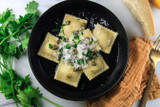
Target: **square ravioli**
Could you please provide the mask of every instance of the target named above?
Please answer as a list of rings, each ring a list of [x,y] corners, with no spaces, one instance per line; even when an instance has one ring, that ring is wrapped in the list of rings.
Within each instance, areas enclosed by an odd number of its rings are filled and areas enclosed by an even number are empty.
[[[59,65],[56,72],[54,79],[62,82],[72,86],[77,87],[82,73],[82,71],[74,71],[74,66],[69,65],[65,65],[63,61],[60,61]]]
[[[90,29],[87,29],[83,31],[83,36],[86,37],[92,38],[93,36],[93,35]]]
[[[95,65],[91,64],[94,63],[92,61],[88,61],[88,67],[83,69],[83,71],[89,80],[91,80],[95,78],[95,77],[99,75],[105,71],[109,69],[109,67],[105,62],[101,55],[100,55],[95,59],[94,60]]]
[[[84,30],[87,23],[87,20],[82,19],[78,17],[73,16],[68,14],[65,14],[65,16],[63,20],[63,22],[59,36],[63,36],[67,38],[70,38],[71,37],[73,32],[79,30]]]
[[[87,29],[83,31],[83,35],[82,35],[81,39],[83,39],[87,37],[88,38],[93,38],[90,40],[94,40],[92,39],[97,37],[93,36],[93,35],[90,29]],[[97,42],[95,48],[96,51],[100,51],[101,49],[101,48]],[[97,40],[96,39],[96,41],[97,41]]]
[[[96,36],[97,40],[98,38],[98,42],[103,52],[107,53],[108,55],[110,53],[115,40],[118,34],[118,33],[111,30],[102,26],[103,25],[97,24],[94,29],[93,31],[93,35]]]
[[[55,62],[58,63],[58,61],[55,55],[53,54],[57,53],[58,49],[55,50],[51,49],[52,48],[50,47],[54,45],[58,46],[57,42],[59,39],[59,38],[54,36],[50,33],[47,33],[46,37],[43,42],[38,52],[38,55],[47,59]],[[50,46],[48,45],[52,45]]]

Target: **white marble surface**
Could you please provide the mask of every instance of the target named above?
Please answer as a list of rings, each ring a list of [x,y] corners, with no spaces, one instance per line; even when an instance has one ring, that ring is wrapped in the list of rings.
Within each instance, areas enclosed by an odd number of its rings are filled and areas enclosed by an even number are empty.
[[[110,10],[117,16],[124,26],[128,35],[129,38],[133,36],[134,35],[136,35],[140,37],[143,37],[143,33],[141,27],[141,25],[137,22],[128,9],[123,3],[122,0],[91,0],[98,3],[104,6]],[[34,87],[39,87],[44,96],[52,100],[57,103],[62,105],[65,107],[83,107],[86,101],[72,101],[63,99],[51,94],[40,85],[34,76],[30,68],[28,60],[27,55],[25,55],[19,59],[14,61],[14,67],[17,72],[21,75],[24,76],[28,74],[30,74],[33,84]],[[32,1],[30,0],[0,0],[0,13],[1,13],[7,9],[5,8],[8,8],[13,9],[13,13],[15,13],[17,18],[19,15],[23,15],[26,13],[24,9],[24,8],[29,1]],[[36,0],[39,4],[38,10],[39,9],[42,15],[42,13],[43,13],[49,8],[59,2],[64,1],[62,0]],[[155,7],[151,5],[155,22],[156,28],[156,36],[151,38],[151,39],[155,41],[155,40],[160,33],[160,10],[156,9]],[[16,107],[13,101],[14,100],[6,100],[2,94],[0,94],[0,107]],[[159,106],[160,102],[160,98],[155,100],[147,102],[147,107],[155,107]],[[55,107],[42,99],[41,100],[42,106],[45,107]],[[156,69],[156,71],[160,79],[160,70],[160,63],[159,63]],[[137,107],[138,101],[132,106]]]

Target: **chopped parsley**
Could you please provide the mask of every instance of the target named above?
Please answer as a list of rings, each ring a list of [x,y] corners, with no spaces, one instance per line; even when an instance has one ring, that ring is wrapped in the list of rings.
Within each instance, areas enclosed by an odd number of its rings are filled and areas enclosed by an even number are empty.
[[[94,43],[98,43],[98,40],[97,40],[95,41],[94,42]]]
[[[50,44],[49,43],[49,48],[52,49],[52,45]]]
[[[92,51],[88,50],[87,55],[89,57],[91,57],[93,53]]]
[[[60,53],[59,56],[63,56],[63,53]]]
[[[89,44],[90,44],[91,46],[94,41],[92,37],[91,40]]]
[[[78,59],[77,62],[77,64],[81,65],[82,63],[85,64],[84,59]]]
[[[78,44],[80,41],[81,40],[77,41],[74,41],[74,43],[78,45]]]
[[[60,32],[61,33],[64,35],[64,32],[63,27],[67,25],[68,24],[62,24]]]
[[[79,20],[81,19],[76,19]]]
[[[85,64],[84,59],[81,59],[82,63]]]
[[[72,66],[73,66],[73,64],[69,64]]]
[[[76,30],[77,33],[79,33],[79,30]]]
[[[66,49],[70,49],[70,44],[69,43],[65,45],[64,48]]]
[[[59,29],[54,29],[52,30],[50,31],[52,32],[59,32]]]
[[[64,30],[62,30],[63,36],[64,34]]]
[[[62,52],[63,51],[63,47],[59,49],[59,52]]]
[[[86,56],[90,58],[88,59],[91,60],[93,59],[93,54],[94,52],[90,50],[89,49]]]
[[[73,44],[72,47],[77,48],[77,44]]]
[[[74,39],[79,39],[79,35],[74,35]]]
[[[65,42],[66,40],[66,39],[63,35],[62,37],[62,41]]]
[[[81,32],[81,35],[83,35],[83,32]]]
[[[86,55],[83,51],[82,54],[83,56],[87,56]]]
[[[67,26],[67,24],[62,24],[62,27]]]
[[[78,61],[77,59],[77,64],[81,65],[82,62],[80,58]]]

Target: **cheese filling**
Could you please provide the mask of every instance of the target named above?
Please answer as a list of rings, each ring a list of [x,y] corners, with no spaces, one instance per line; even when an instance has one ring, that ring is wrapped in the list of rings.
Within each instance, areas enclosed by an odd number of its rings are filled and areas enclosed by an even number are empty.
[[[62,40],[59,45],[59,48],[56,54],[55,55],[59,61],[61,60],[63,61],[65,65],[69,64],[73,66],[74,66],[75,69],[80,69],[87,68],[88,66],[87,61],[90,60],[91,60],[98,56],[98,54],[95,50],[97,45],[98,45],[96,37],[94,35],[92,38],[84,37],[82,32],[80,31],[76,31],[76,33],[73,32],[72,36],[69,39],[62,37]]]

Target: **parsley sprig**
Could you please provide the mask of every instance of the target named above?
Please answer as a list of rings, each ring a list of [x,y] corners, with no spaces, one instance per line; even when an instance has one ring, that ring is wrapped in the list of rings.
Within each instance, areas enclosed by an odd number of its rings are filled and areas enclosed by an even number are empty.
[[[20,103],[23,107],[40,107],[39,98],[42,98],[47,101],[59,107],[63,107],[59,105],[42,96],[42,93],[40,93],[39,88],[32,88],[31,83],[29,75],[25,76],[24,78],[22,77],[18,74],[16,72],[13,68],[13,57],[19,58],[19,57],[23,55],[23,54],[27,48],[29,37],[29,31],[33,26],[37,20],[39,16],[39,11],[37,10],[38,4],[37,2],[33,1],[31,1],[25,8],[27,12],[28,13],[23,16],[19,16],[19,18],[15,20],[15,15],[11,13],[12,10],[7,8],[6,11],[1,14],[0,15],[0,64],[0,71],[1,69],[0,78],[0,91],[6,98],[7,99],[12,99],[14,100],[17,107],[18,107]]]

